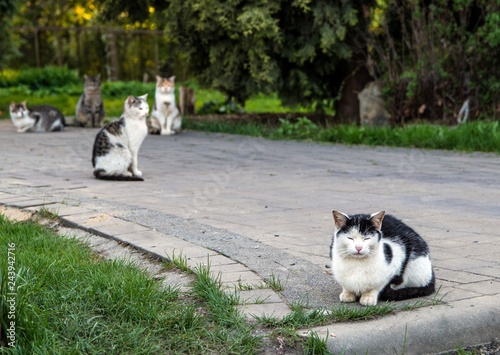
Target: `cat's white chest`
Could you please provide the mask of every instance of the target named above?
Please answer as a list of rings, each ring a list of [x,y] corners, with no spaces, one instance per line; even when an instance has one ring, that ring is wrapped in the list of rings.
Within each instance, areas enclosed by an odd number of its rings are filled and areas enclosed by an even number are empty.
[[[130,148],[138,150],[139,147],[147,135],[147,126],[144,120],[128,120],[127,122],[126,129]]]
[[[174,93],[167,93],[157,92],[155,95],[155,110],[163,113],[166,114],[169,108],[174,108],[172,107],[176,106],[175,97]]]
[[[395,254],[390,264],[385,259],[381,243],[377,251],[372,252],[372,255],[362,258],[347,256],[334,247],[333,250],[332,271],[336,279],[341,285],[355,294],[360,295],[370,290],[380,290],[399,272],[400,256]]]

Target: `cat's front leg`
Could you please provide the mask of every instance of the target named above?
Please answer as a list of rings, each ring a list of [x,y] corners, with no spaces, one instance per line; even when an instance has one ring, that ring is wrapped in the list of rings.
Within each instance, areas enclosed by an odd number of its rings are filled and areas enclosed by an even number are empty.
[[[349,303],[351,302],[355,302],[356,300],[356,295],[345,288],[343,288],[343,290],[339,297],[340,301],[343,302]]]
[[[371,290],[362,294],[360,300],[360,304],[366,306],[375,305],[377,304],[379,291],[377,290]]]
[[[32,129],[32,125],[26,125],[24,126],[23,126],[19,128],[18,128],[17,132],[19,133],[23,133],[27,132],[31,127]]]
[[[132,155],[132,172],[134,176],[142,177],[142,173],[139,169],[138,171],[138,167],[137,160],[138,162],[137,152],[133,152]]]

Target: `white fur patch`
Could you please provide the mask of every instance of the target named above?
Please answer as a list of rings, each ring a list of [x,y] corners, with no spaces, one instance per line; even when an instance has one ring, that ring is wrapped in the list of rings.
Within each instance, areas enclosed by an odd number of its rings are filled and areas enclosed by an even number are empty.
[[[391,288],[395,290],[408,287],[421,287],[425,286],[429,284],[432,278],[432,265],[429,256],[422,256],[415,259],[408,261],[405,271],[403,275],[403,283],[399,285],[391,285]]]
[[[383,241],[379,242],[375,234],[371,238],[367,239],[357,231],[351,231],[348,233],[342,233],[337,236],[334,242],[332,250],[332,270],[335,278],[341,286],[350,292],[359,296],[367,292],[376,291],[377,295],[387,284],[390,279],[399,273],[404,257],[404,251],[401,246],[390,241]],[[393,256],[390,264],[386,263],[383,247],[384,243],[390,244],[393,252]],[[363,255],[358,255],[356,247],[362,246],[360,253],[365,251]]]

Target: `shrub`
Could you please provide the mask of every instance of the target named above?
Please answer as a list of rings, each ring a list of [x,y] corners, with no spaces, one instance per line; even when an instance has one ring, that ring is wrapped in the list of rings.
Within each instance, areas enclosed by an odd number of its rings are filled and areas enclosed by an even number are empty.
[[[144,83],[137,81],[124,82],[122,81],[117,81],[115,82],[103,82],[101,89],[103,96],[107,97],[120,98],[124,99],[130,95],[139,96],[146,94],[148,94],[149,98],[154,97],[155,89],[155,83]]]
[[[402,123],[406,120],[417,118],[439,120],[450,122],[454,121],[465,100],[469,98],[471,117],[496,115],[500,85],[500,29],[500,1],[431,0],[424,3],[418,0],[411,0],[406,2],[379,1],[374,9],[370,30],[366,31],[368,37],[366,41],[371,49],[370,55],[371,71],[383,84],[388,106],[395,123]]]
[[[305,117],[301,117],[294,122],[284,119],[279,118],[280,126],[276,130],[274,134],[276,138],[301,139],[313,139],[320,129],[319,126],[307,118]]]
[[[215,101],[211,100],[205,102],[201,108],[196,111],[200,114],[220,114],[241,113],[246,111],[234,101],[225,102],[223,101]]]
[[[0,73],[0,87],[12,87],[24,85],[31,90],[40,90],[57,88],[80,83],[81,81],[76,70],[71,70],[66,67],[49,66],[42,68],[31,68],[19,71],[6,70]]]

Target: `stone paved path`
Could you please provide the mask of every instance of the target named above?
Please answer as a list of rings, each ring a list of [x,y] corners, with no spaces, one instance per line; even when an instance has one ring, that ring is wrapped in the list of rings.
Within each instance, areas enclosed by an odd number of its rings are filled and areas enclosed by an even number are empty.
[[[330,307],[338,303],[339,288],[329,273],[329,246],[333,228],[331,213],[333,208],[349,213],[372,213],[382,209],[402,219],[424,236],[430,246],[435,267],[440,296],[447,305],[466,299],[473,303],[486,296],[500,296],[500,242],[499,233],[500,201],[500,156],[491,154],[471,154],[436,151],[273,141],[255,138],[188,131],[171,137],[147,136],[139,154],[139,165],[146,182],[112,182],[95,180],[92,175],[91,148],[97,130],[69,127],[64,133],[16,134],[9,121],[3,120],[0,124],[0,204],[36,209],[45,204],[56,211],[69,223],[136,244],[143,249],[163,253],[182,250],[192,263],[201,262],[209,255],[214,268],[228,284],[261,284],[274,278],[280,280],[284,287],[278,298],[271,292],[268,298],[274,300],[266,310],[279,314],[286,313],[286,306],[296,301],[307,302],[314,307]]]

